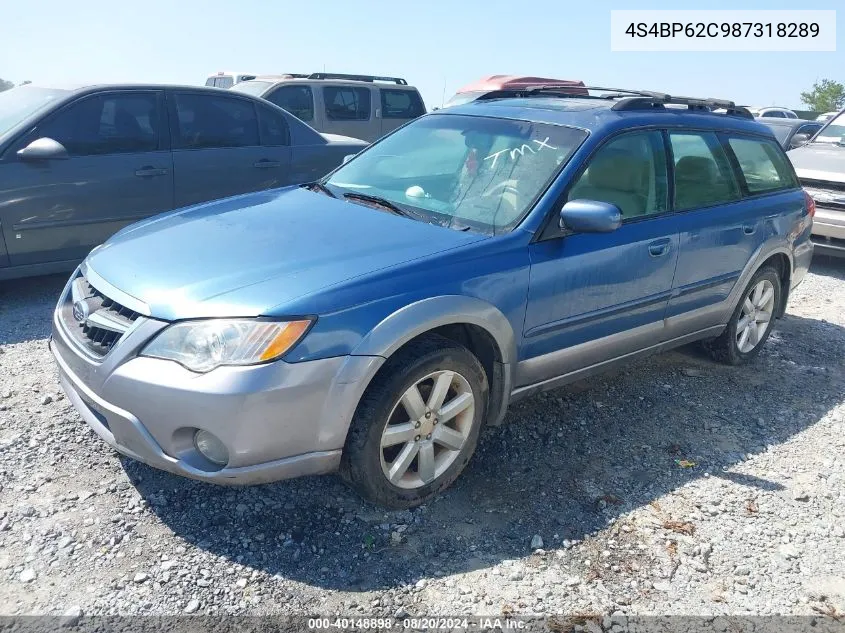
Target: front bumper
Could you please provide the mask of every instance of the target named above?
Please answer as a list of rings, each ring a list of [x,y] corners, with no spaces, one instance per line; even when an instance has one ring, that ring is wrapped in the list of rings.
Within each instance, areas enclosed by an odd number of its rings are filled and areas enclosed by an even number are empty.
[[[53,333],[49,344],[57,364],[62,388],[83,419],[103,440],[120,453],[159,469],[196,479],[223,484],[254,484],[301,476],[331,472],[338,467],[348,426],[367,381],[384,360],[379,357],[339,357],[299,363],[276,362],[248,367],[221,367],[205,374],[195,374],[174,362],[138,356],[138,351],[167,323],[142,316],[102,359],[91,359],[70,335],[58,308],[53,317]],[[229,462],[222,467],[204,458],[193,445],[193,435],[198,428],[211,432],[225,444],[229,452]]]
[[[817,205],[816,213],[813,220],[812,237],[817,253],[838,256],[845,256],[845,211],[825,208]]]

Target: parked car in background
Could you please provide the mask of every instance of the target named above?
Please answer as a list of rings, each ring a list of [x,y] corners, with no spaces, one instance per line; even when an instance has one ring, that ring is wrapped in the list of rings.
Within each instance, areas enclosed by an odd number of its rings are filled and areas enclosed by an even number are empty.
[[[254,79],[256,75],[254,74],[239,73],[230,71],[220,71],[206,78],[205,86],[226,89],[230,88],[234,85],[242,81]]]
[[[330,141],[277,106],[246,95],[211,88],[150,85],[106,85],[64,89],[29,84],[0,93],[0,279],[72,270],[92,248],[129,223],[166,211],[218,198],[315,180],[367,145],[361,141]]]
[[[731,114],[715,115],[699,108],[710,103],[626,90],[624,98],[534,96],[472,103],[421,117],[369,147],[317,183],[216,201],[136,224],[95,250],[70,278],[54,313],[51,347],[69,400],[100,438],[125,455],[173,473],[217,483],[255,483],[336,470],[367,499],[393,508],[422,504],[454,481],[471,458],[483,425],[501,423],[510,402],[656,352],[701,339],[715,358],[731,365],[750,361],[757,355],[811,262],[812,201],[801,189],[786,155],[766,128],[727,102]],[[689,106],[688,111],[666,109],[667,102]]]
[[[816,121],[822,122],[824,123],[828,121],[834,117],[839,113],[834,111],[832,112],[828,112],[821,114],[817,116]]]
[[[822,128],[823,124],[818,122],[799,119],[786,119],[766,117],[758,117],[757,120],[767,126],[774,134],[778,141],[785,150],[789,150],[802,145],[807,142]]]
[[[817,211],[814,219],[812,236],[817,253],[845,257],[845,110],[841,110],[836,116],[829,120],[810,142],[789,152],[790,159],[804,188],[814,198]]]
[[[795,112],[787,108],[775,107],[747,107],[754,117],[767,118],[782,118],[795,119],[799,118]]]
[[[289,73],[280,75],[264,75],[235,85],[231,90],[263,98],[283,108],[320,132],[346,135],[359,139],[373,141],[411,120],[425,114],[426,110],[419,92],[403,78],[329,73],[296,74]]]
[[[552,86],[559,87],[562,93],[585,96],[589,94],[583,82],[579,80],[564,80],[531,76],[503,75],[491,75],[461,87],[443,106],[450,107],[471,102],[483,96],[493,96],[493,93],[504,92],[514,92],[537,86]]]

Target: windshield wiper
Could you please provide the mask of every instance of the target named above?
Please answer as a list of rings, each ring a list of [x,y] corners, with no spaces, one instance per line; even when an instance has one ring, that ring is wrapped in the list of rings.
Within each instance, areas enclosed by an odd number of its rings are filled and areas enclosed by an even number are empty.
[[[379,206],[390,211],[399,216],[410,218],[414,218],[415,216],[399,207],[386,199],[376,196],[354,192],[349,192],[344,194],[344,198],[352,200],[358,200],[371,203]]]
[[[314,182],[306,183],[301,186],[313,191],[315,190],[325,194],[333,198],[337,197],[333,192],[320,182],[316,181]]]

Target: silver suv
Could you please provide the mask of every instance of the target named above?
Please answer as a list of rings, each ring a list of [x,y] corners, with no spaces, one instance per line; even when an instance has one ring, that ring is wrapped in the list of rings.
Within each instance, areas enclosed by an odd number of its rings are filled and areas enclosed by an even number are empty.
[[[372,142],[405,123],[426,113],[425,105],[417,89],[408,85],[405,78],[327,73],[297,74],[288,73],[280,75],[264,75],[232,85],[232,90],[263,98],[283,108],[321,133],[337,134]]]

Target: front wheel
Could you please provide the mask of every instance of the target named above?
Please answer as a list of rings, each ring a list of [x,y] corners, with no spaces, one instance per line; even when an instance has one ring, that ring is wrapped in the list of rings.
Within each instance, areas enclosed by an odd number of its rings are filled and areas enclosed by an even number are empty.
[[[354,416],[341,462],[341,476],[357,491],[372,502],[393,508],[409,508],[423,503],[450,485],[459,475],[474,452],[486,410],[488,386],[485,372],[476,357],[464,347],[440,336],[429,336],[412,343],[388,360],[363,397]]]
[[[774,324],[775,314],[781,300],[781,282],[777,270],[767,267],[758,271],[749,283],[724,332],[717,338],[704,342],[704,346],[715,360],[734,365],[749,361],[757,355],[770,334]]]

